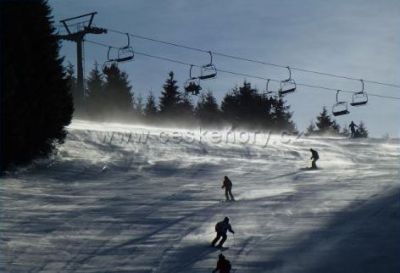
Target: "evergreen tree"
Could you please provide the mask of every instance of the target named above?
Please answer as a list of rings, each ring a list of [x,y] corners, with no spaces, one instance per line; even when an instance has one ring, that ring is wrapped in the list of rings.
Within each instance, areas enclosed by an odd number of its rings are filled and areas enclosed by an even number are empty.
[[[116,64],[111,65],[111,66],[104,69],[105,79],[104,89],[106,100],[106,113],[108,119],[131,119],[134,108],[134,97],[132,92],[131,94],[131,87],[129,84],[127,73],[120,71]]]
[[[1,134],[0,169],[4,170],[13,165],[27,163],[36,157],[48,155],[54,148],[57,143],[61,143],[65,139],[66,133],[65,127],[71,122],[73,109],[72,96],[69,89],[68,82],[62,63],[63,59],[59,55],[59,43],[54,33],[53,23],[50,8],[45,0],[36,1],[1,1],[0,12],[2,35],[0,40],[2,52],[0,73],[2,80],[1,104],[0,108],[1,114],[0,130]]]
[[[158,114],[158,110],[156,104],[155,98],[151,92],[147,98],[146,104],[144,108],[144,116],[146,120],[150,122],[154,122],[157,115]]]
[[[287,103],[286,102],[281,95],[273,99],[272,106],[272,128],[280,131],[284,131],[295,132],[296,130],[294,123],[291,120],[292,114],[290,111],[290,106],[285,104]]]
[[[271,101],[258,93],[256,89],[252,88],[250,83],[244,81],[243,86],[237,88],[236,86],[230,93],[225,96],[221,104],[221,108],[224,119],[235,127],[239,126],[240,127],[255,129],[260,128],[266,128],[271,125]]]
[[[95,62],[94,67],[90,72],[87,80],[88,92],[87,104],[89,117],[96,119],[103,119],[105,114],[105,107],[107,99],[106,94],[104,90],[104,77],[101,72],[98,68],[98,64]]]
[[[366,129],[365,124],[361,121],[358,126],[357,132],[356,133],[356,137],[365,138],[369,137],[368,136],[368,130]]]
[[[310,124],[306,129],[306,135],[311,135],[315,133],[316,129],[316,127],[313,121],[311,121]]]
[[[183,122],[184,124],[189,125],[193,125],[194,121],[194,107],[192,102],[191,99],[187,93],[184,93],[180,95],[181,98],[177,106],[178,112],[181,114],[177,117],[177,121]]]
[[[350,137],[350,135],[351,135],[347,125],[346,123],[342,128],[341,132],[340,133],[341,135],[346,137]]]
[[[202,94],[198,103],[195,110],[195,115],[199,122],[201,126],[212,126],[212,127],[220,125],[221,121],[221,112],[219,109],[218,103],[212,93],[213,92],[207,92],[206,95]]]
[[[325,134],[329,133],[334,134],[338,134],[340,129],[335,120],[332,120],[325,106],[323,109],[319,116],[318,115],[316,125],[318,129],[318,134]]]
[[[174,78],[174,73],[171,71],[169,74],[169,78],[168,78],[163,86],[163,90],[161,93],[159,109],[160,107],[160,114],[165,118],[169,119],[178,117],[180,115],[178,106],[181,101],[180,94],[178,90],[177,82]]]
[[[136,100],[134,104],[134,114],[136,119],[141,119],[144,115],[144,107],[145,107],[143,103],[143,97],[140,95],[139,95]]]

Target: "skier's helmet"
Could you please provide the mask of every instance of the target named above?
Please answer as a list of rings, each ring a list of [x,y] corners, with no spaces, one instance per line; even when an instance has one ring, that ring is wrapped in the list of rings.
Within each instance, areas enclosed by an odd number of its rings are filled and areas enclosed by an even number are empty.
[[[229,222],[229,218],[227,217],[225,217],[224,220],[224,222]]]

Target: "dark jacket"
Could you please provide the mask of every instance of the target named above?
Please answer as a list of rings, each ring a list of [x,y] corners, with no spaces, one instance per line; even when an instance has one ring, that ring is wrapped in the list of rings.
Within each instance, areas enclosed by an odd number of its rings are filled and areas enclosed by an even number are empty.
[[[226,234],[228,230],[232,233],[234,233],[234,231],[232,229],[230,224],[228,223],[230,222],[222,221],[220,222],[218,222],[215,227],[215,230],[217,233]]]
[[[224,258],[218,260],[216,269],[213,272],[219,271],[221,273],[229,273],[231,269],[231,266],[230,261]]]
[[[222,188],[231,189],[232,187],[232,183],[230,179],[229,178],[225,178],[227,179],[224,179]]]
[[[312,159],[318,160],[319,159],[319,155],[318,152],[312,149],[310,149],[310,150],[312,154],[311,160]]]

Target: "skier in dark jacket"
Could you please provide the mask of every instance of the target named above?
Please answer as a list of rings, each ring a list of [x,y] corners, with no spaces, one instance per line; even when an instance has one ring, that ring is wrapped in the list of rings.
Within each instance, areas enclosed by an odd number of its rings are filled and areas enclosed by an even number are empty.
[[[225,191],[226,201],[230,201],[229,200],[233,201],[235,200],[233,195],[231,191],[232,189],[232,183],[230,179],[226,176],[224,176],[224,179],[223,184],[221,188],[225,188]]]
[[[349,126],[349,127],[351,130],[351,136],[353,139],[356,135],[356,129],[354,128],[358,127],[352,120]]]
[[[317,169],[316,162],[319,158],[319,156],[318,152],[312,149],[310,149],[310,151],[312,154],[311,158],[309,159],[313,160],[312,163],[312,167],[310,168],[314,169]]]
[[[227,231],[229,231],[233,234],[234,234],[234,230],[233,232],[231,225],[229,223],[229,218],[227,217],[225,217],[223,221],[217,223],[215,227],[215,231],[217,232],[216,238],[213,240],[211,245],[214,247],[215,245],[219,240],[222,236],[222,239],[218,245],[217,247],[222,247],[227,238]]]
[[[231,269],[231,265],[229,260],[227,260],[223,254],[219,254],[219,257],[216,268],[211,272],[216,273],[218,270],[219,272],[220,273],[230,273]]]

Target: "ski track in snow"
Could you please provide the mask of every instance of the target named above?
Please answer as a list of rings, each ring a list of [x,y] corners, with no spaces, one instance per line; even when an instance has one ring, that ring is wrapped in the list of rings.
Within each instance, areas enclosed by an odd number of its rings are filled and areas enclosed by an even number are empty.
[[[291,138],[291,142],[282,141],[279,136],[270,136],[271,140],[266,147],[256,144],[215,143],[205,140],[188,143],[163,142],[156,138],[161,132],[173,129],[145,128],[150,136],[147,141],[123,141],[128,132],[140,134],[144,127],[115,124],[103,124],[76,121],[70,126],[68,138],[55,156],[47,160],[40,160],[28,167],[9,174],[2,178],[0,188],[1,221],[0,272],[175,272],[210,272],[215,266],[220,251],[209,246],[214,236],[214,224],[229,215],[235,235],[229,234],[224,255],[232,262],[233,272],[393,272],[400,273],[400,263],[397,258],[400,251],[400,194],[399,170],[400,142],[371,139],[359,141],[335,138]],[[231,177],[236,202],[221,202],[225,196],[221,187],[223,175]],[[309,164],[309,147],[319,150],[321,160],[317,163],[322,169],[315,171],[299,170]]]

